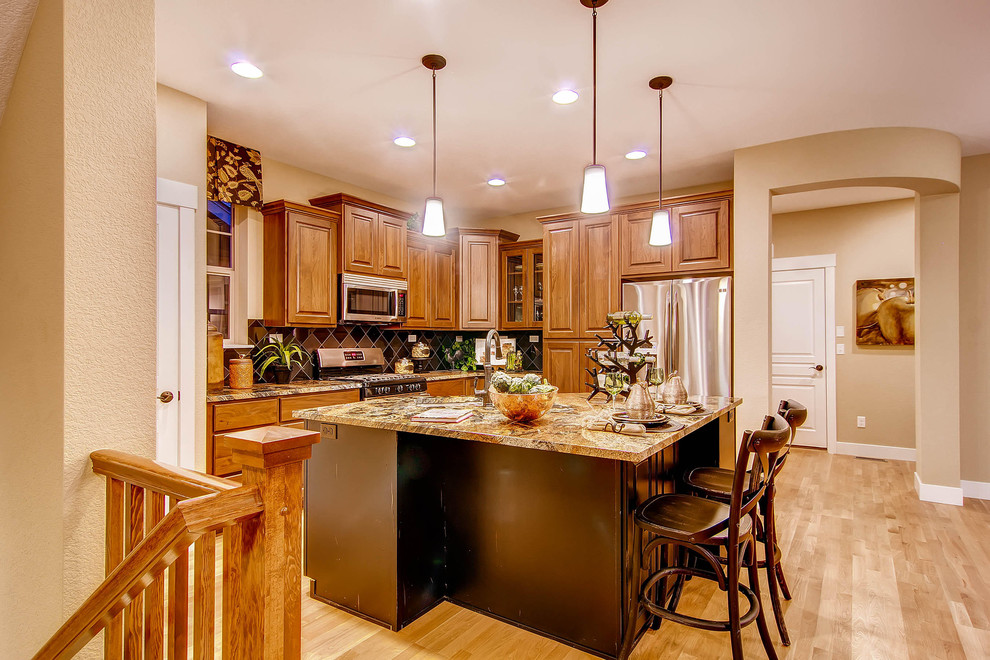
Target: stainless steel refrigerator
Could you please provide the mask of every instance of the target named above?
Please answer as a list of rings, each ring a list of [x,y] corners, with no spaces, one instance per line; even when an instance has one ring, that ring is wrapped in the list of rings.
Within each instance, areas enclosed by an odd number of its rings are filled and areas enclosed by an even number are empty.
[[[652,320],[642,320],[641,332],[648,329],[653,337],[654,350],[666,375],[676,370],[681,377],[690,396],[731,396],[731,355],[732,345],[731,276],[629,283],[622,284],[622,309],[653,316]]]

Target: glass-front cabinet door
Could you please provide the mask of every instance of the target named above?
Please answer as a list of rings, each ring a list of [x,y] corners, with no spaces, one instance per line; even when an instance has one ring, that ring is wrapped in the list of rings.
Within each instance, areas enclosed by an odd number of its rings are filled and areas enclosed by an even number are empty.
[[[502,327],[507,328],[521,328],[526,327],[525,311],[527,311],[526,300],[525,251],[515,250],[503,252],[503,283]]]
[[[543,256],[542,251],[536,251],[534,250],[529,253],[530,262],[532,266],[532,287],[533,291],[532,306],[532,325],[538,327],[542,325],[544,309],[543,305],[544,277]]]
[[[543,322],[543,291],[544,287],[542,241],[528,241],[520,244],[513,244],[502,249],[500,253],[501,261],[500,328],[508,330],[527,329],[541,329]]]

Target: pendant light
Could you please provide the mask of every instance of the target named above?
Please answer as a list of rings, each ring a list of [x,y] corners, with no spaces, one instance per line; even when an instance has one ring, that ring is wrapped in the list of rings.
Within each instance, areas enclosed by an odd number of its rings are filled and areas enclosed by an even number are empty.
[[[597,8],[605,4],[608,0],[580,0],[582,5],[592,8],[593,26],[593,163],[585,168],[582,192],[581,212],[586,214],[603,213],[610,209],[607,188],[605,167],[597,163]]]
[[[670,245],[672,241],[669,213],[667,209],[662,208],[662,136],[663,132],[662,113],[662,106],[663,90],[672,84],[672,78],[668,76],[659,76],[650,80],[649,87],[659,91],[659,138],[658,161],[659,180],[658,209],[653,214],[649,242],[650,246],[663,246]]]
[[[445,228],[442,198],[437,197],[437,151],[436,128],[436,71],[445,67],[447,61],[441,55],[430,54],[422,57],[422,64],[432,71],[433,95],[433,195],[426,199],[423,219],[422,234],[429,236],[445,236]]]

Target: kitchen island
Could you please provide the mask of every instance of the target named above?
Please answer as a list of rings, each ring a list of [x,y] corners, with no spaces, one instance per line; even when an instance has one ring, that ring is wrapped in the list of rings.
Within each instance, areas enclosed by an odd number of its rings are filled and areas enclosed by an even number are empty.
[[[445,598],[605,658],[621,657],[624,631],[634,629],[639,576],[632,575],[633,511],[647,496],[676,490],[681,471],[690,466],[719,464],[719,437],[731,444],[731,419],[740,399],[706,398],[704,414],[671,418],[684,427],[670,432],[633,436],[586,430],[584,425],[600,411],[581,395],[561,395],[547,416],[531,424],[513,424],[493,408],[481,408],[473,397],[436,398],[417,394],[294,412],[323,437],[307,466],[305,572],[313,581],[313,596],[397,631]],[[435,405],[473,408],[472,418],[457,424],[411,422],[412,415]]]

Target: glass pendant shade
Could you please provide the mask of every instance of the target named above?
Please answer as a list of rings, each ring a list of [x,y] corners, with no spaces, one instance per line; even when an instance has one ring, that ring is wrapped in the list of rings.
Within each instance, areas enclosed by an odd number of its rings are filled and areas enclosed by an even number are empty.
[[[605,166],[594,164],[586,167],[584,171],[584,177],[582,195],[581,212],[587,214],[605,213],[610,209],[607,187]]]
[[[422,232],[426,236],[445,236],[445,228],[442,198],[437,197],[430,197],[426,199]]]
[[[665,209],[659,209],[653,213],[649,242],[650,246],[665,246],[672,244],[669,212]]]

